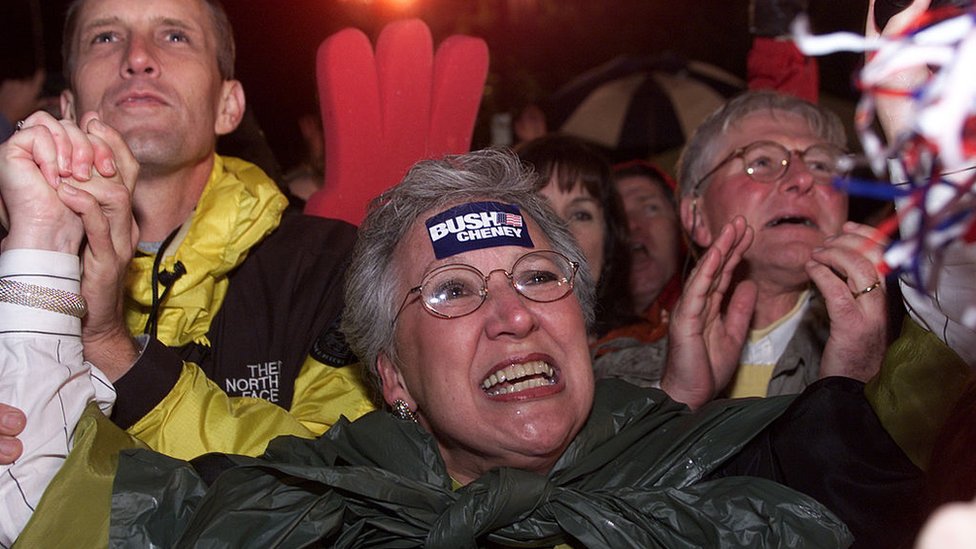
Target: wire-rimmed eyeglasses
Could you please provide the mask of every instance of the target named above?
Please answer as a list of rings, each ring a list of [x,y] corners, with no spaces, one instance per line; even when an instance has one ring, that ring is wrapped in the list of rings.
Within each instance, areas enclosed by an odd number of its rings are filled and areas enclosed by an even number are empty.
[[[418,293],[426,310],[434,316],[448,319],[461,317],[473,313],[484,303],[488,296],[488,281],[495,272],[503,273],[514,290],[527,299],[537,302],[552,302],[563,298],[571,292],[579,265],[558,252],[549,250],[529,252],[519,257],[509,271],[502,269],[492,270],[486,275],[473,266],[459,263],[440,266],[426,274],[419,285],[410,289],[401,304],[393,320],[393,324],[410,301],[411,296]]]
[[[813,176],[816,183],[830,183],[836,176],[842,176],[849,172],[853,164],[852,157],[843,148],[827,143],[815,144],[802,151],[788,149],[775,141],[761,140],[739,148],[733,151],[696,182],[691,191],[694,195],[699,197],[699,188],[705,181],[728,163],[737,158],[742,158],[744,172],[754,181],[766,183],[773,182],[781,178],[788,171],[793,155],[798,156]]]

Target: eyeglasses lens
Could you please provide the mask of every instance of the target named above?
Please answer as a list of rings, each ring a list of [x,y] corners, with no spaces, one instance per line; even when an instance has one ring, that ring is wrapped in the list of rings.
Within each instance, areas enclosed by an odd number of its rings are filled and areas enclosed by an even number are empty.
[[[572,263],[562,256],[553,252],[538,252],[528,254],[519,259],[513,268],[512,279],[516,290],[525,297],[534,301],[545,302],[557,300],[564,296],[571,290],[574,271],[574,267]]]

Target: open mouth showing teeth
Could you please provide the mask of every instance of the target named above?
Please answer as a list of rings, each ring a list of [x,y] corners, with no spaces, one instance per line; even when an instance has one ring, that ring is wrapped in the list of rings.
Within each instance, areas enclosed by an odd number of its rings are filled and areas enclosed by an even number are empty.
[[[482,388],[490,396],[497,396],[514,393],[538,387],[556,384],[555,370],[544,361],[532,361],[520,364],[514,364],[493,373],[482,381]]]
[[[808,218],[797,216],[786,216],[775,219],[767,223],[767,227],[775,227],[788,224],[801,225],[807,227],[814,228],[817,226]]]

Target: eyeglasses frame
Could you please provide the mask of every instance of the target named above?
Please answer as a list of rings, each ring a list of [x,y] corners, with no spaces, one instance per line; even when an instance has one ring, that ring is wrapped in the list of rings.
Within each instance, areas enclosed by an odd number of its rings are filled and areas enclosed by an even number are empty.
[[[479,293],[481,300],[475,308],[468,312],[458,315],[446,315],[431,308],[426,300],[421,300],[425,310],[436,317],[446,319],[460,318],[475,313],[488,299],[488,283],[492,275],[496,272],[502,272],[508,280],[509,284],[518,295],[534,302],[541,303],[548,303],[557,301],[566,297],[573,290],[580,265],[579,262],[573,261],[560,252],[553,250],[532,250],[518,257],[513,263],[511,272],[504,269],[494,269],[485,274],[475,267],[464,263],[454,263],[442,265],[425,274],[422,279],[420,285],[410,288],[404,298],[391,324],[394,325],[413,294],[422,292],[423,287],[433,275],[447,269],[456,268],[465,268],[478,274],[483,280],[483,284]],[[567,291],[559,297],[549,300],[538,300],[523,294],[516,286],[514,282],[514,267],[526,257],[537,253],[550,253],[555,254],[564,260],[570,265],[571,271],[569,275],[565,280],[568,285]]]
[[[813,147],[824,146],[837,149],[841,154],[841,156],[849,156],[849,152],[845,149],[829,143],[823,142],[816,143],[803,150],[795,149],[790,149],[780,143],[770,140],[759,140],[738,148],[734,150],[698,180],[692,188],[692,195],[696,197],[700,197],[699,190],[703,183],[728,163],[737,158],[742,158],[746,152],[754,148],[758,145],[767,144],[773,144],[787,151],[789,155],[783,162],[782,172],[776,177],[768,181],[765,181],[755,178],[754,174],[750,172],[748,166],[743,165],[743,172],[747,175],[754,181],[761,183],[770,183],[781,178],[789,171],[794,155],[799,156],[802,162],[803,158]]]

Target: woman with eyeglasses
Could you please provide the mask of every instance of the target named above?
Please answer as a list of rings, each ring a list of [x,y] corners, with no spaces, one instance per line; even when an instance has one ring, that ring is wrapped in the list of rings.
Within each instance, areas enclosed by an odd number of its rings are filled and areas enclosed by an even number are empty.
[[[754,289],[756,296],[747,341],[725,394],[732,396],[761,396],[798,393],[814,381],[832,375],[843,375],[866,381],[878,372],[887,344],[887,321],[884,274],[877,269],[887,238],[873,228],[848,222],[848,196],[833,185],[834,178],[843,174],[850,163],[844,148],[846,139],[840,119],[828,110],[791,96],[770,92],[748,92],[728,102],[701,124],[686,146],[679,162],[680,218],[685,229],[696,246],[709,247],[722,227],[736,216],[743,216],[755,232],[755,239],[736,274],[736,282]]]

